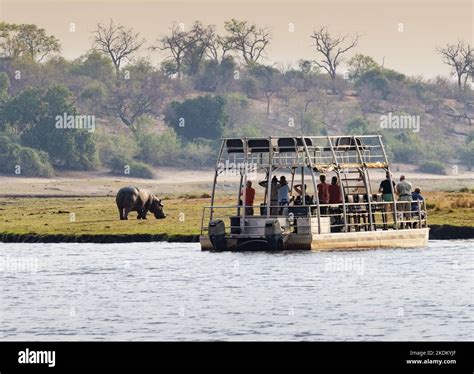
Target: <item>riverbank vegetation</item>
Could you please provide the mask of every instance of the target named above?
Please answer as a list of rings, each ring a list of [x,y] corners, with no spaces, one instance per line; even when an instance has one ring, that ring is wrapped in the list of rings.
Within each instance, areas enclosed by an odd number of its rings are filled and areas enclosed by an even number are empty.
[[[60,40],[34,25],[0,23],[0,171],[3,175],[48,176],[63,170],[108,170],[117,175],[153,178],[151,168],[169,165],[192,169],[203,167],[214,161],[218,138],[222,136],[361,134],[383,134],[391,161],[419,165],[421,171],[443,174],[455,164],[458,173],[474,164],[474,137],[472,129],[474,95],[469,77],[472,73],[472,46],[462,41],[439,48],[439,57],[453,69],[455,80],[440,76],[432,79],[407,76],[358,51],[365,39],[358,35],[338,36],[325,27],[315,26],[315,32],[301,41],[314,51],[314,58],[285,66],[269,60],[267,50],[274,41],[270,29],[241,20],[232,19],[224,23],[224,31],[218,34],[215,26],[197,22],[185,30],[175,23],[167,35],[157,35],[157,41],[146,41],[131,28],[112,21],[98,25],[91,35],[91,49],[72,61],[60,55]],[[138,57],[142,51],[148,51],[148,58]],[[157,56],[161,57],[160,63],[150,61]]]

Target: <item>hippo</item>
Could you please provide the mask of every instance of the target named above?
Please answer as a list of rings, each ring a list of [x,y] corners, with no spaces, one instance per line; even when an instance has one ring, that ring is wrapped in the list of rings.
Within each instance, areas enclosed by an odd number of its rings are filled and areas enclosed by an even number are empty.
[[[116,202],[121,220],[127,220],[129,211],[137,211],[138,213],[137,219],[146,219],[148,211],[152,212],[157,219],[167,218],[163,210],[163,206],[161,203],[161,199],[159,199],[154,195],[145,190],[134,187],[124,187],[119,190],[116,197]]]

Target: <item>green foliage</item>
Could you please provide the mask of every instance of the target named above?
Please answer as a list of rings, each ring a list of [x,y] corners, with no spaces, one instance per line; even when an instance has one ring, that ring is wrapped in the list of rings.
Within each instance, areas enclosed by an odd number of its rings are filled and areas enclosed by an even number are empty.
[[[388,134],[384,134],[384,140],[388,157],[390,158],[392,162],[407,163],[415,164],[425,159],[425,150],[423,141],[415,134],[402,132],[394,135]]]
[[[111,160],[117,157],[121,156],[127,159],[133,159],[138,153],[138,145],[134,136],[130,134],[125,135],[123,134],[117,134],[107,133],[100,131],[96,137],[97,147],[99,155],[100,161],[105,164],[110,164]]]
[[[32,149],[33,148],[23,147],[6,136],[0,136],[0,172],[10,175],[48,177],[52,175],[53,171],[52,167],[49,162],[48,155],[44,152]]]
[[[10,86],[10,81],[8,75],[4,72],[0,72],[0,104],[4,103],[8,98],[8,90]]]
[[[151,168],[147,164],[140,162],[134,161],[122,156],[117,156],[110,161],[111,171],[112,174],[117,175],[128,177],[133,177],[147,179],[154,179],[154,174]]]
[[[236,128],[230,129],[226,129],[223,134],[223,137],[258,137],[262,136],[262,133],[260,129],[254,124],[249,124],[244,126]]]
[[[367,86],[374,90],[378,91],[383,99],[386,99],[390,91],[388,78],[386,77],[380,69],[372,69],[363,73],[356,81],[355,85],[358,89],[362,86]]]
[[[45,115],[45,104],[42,97],[44,93],[38,88],[30,88],[23,91],[6,102],[1,111],[1,115],[2,119],[1,123],[3,130],[9,129],[14,133],[20,135],[27,129],[35,124],[38,119]]]
[[[16,59],[28,59],[34,61],[41,61],[52,54],[60,51],[60,47],[59,40],[53,36],[48,36],[45,30],[40,28],[33,24],[8,24],[4,22],[0,22],[0,56]]]
[[[360,117],[356,117],[358,118],[355,118],[347,124],[347,129],[349,134],[354,135],[363,135],[367,133],[368,129],[368,123],[367,119]]]
[[[187,140],[191,141],[197,138],[214,139],[220,138],[223,131],[226,126],[228,120],[226,110],[226,101],[224,97],[220,96],[212,96],[208,95],[186,100],[182,103],[176,102],[172,102],[165,115],[165,122],[176,131],[179,136]]]
[[[25,119],[23,110],[17,112],[17,118],[12,114],[14,123],[21,123],[25,128],[20,137],[26,146],[42,150],[48,153],[52,163],[57,167],[79,170],[88,170],[95,169],[98,164],[98,159],[93,135],[85,129],[57,128],[55,123],[64,115],[77,115],[77,111],[73,103],[74,98],[71,92],[64,86],[53,86],[43,92],[35,89],[31,92],[24,93],[26,101],[34,104],[27,112],[29,116]]]
[[[170,129],[160,135],[149,132],[139,134],[137,139],[140,151],[139,154],[139,158],[145,162],[154,165],[175,165],[178,158],[182,152],[182,145],[175,131]]]
[[[461,163],[467,166],[469,170],[472,170],[474,163],[474,141],[471,141],[465,145],[460,147],[459,154],[459,159]]]
[[[426,161],[422,163],[419,166],[418,170],[422,172],[428,173],[439,174],[446,174],[446,172],[443,164],[437,161]]]
[[[353,80],[358,79],[362,75],[370,70],[377,69],[379,66],[372,57],[360,54],[357,54],[351,58],[348,62],[348,66],[349,78]]]
[[[247,96],[248,97],[253,99],[257,99],[258,97],[258,82],[256,78],[252,77],[247,77],[242,80],[242,86],[243,90]]]
[[[74,61],[74,65],[71,71],[74,74],[86,76],[98,81],[105,82],[109,81],[114,78],[114,68],[109,58],[97,51],[91,49],[88,53]]]

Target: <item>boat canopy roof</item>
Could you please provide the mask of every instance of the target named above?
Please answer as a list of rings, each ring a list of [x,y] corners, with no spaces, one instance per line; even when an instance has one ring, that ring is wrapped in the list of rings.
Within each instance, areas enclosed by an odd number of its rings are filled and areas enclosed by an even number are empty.
[[[351,149],[355,149],[356,145],[360,147],[364,147],[365,142],[370,139],[374,139],[379,140],[379,135],[363,135],[359,136],[347,135],[339,136],[311,136],[289,137],[258,137],[222,138],[227,153],[269,153],[271,149],[274,152],[298,152],[307,147],[311,149],[317,148],[329,151],[331,150],[330,143],[336,150]]]
[[[338,135],[336,136],[309,136],[255,137],[223,138],[221,150],[218,159],[218,163],[227,160],[247,162],[254,162],[259,165],[290,166],[319,166],[326,169],[330,165],[376,167],[385,167],[387,162],[385,153],[380,135]]]

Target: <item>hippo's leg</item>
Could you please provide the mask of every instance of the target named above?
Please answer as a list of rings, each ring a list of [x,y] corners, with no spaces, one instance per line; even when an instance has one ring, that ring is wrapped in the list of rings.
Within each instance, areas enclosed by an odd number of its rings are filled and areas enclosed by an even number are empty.
[[[123,209],[119,208],[118,207],[120,220],[123,220],[124,218],[123,213]]]
[[[124,220],[128,220],[128,216],[129,210],[124,208],[123,210],[123,214]]]

